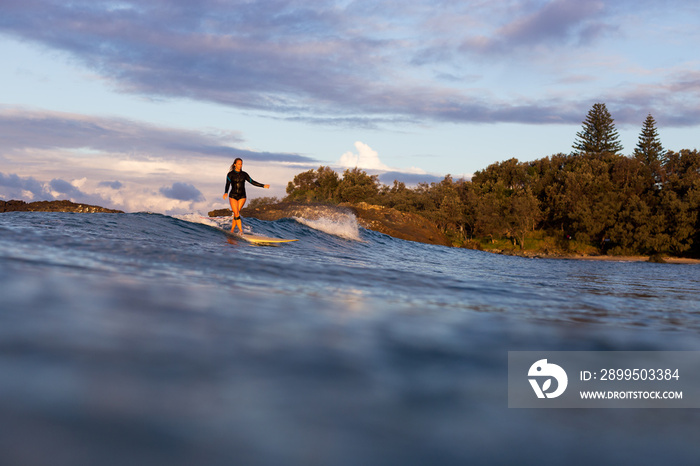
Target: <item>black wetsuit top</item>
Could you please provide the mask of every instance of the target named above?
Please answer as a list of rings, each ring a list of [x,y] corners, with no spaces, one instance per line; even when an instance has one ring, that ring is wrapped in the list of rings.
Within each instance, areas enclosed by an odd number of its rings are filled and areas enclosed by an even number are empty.
[[[238,200],[246,197],[245,184],[246,180],[253,185],[259,187],[264,187],[264,185],[253,180],[246,172],[233,170],[227,174],[227,178],[225,192],[229,192],[229,197]]]

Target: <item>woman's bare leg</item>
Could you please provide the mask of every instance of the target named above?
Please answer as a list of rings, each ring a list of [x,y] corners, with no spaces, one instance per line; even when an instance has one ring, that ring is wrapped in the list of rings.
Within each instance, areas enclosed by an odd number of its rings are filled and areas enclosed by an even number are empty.
[[[233,199],[229,197],[233,218],[231,232],[235,232],[236,225],[238,228],[241,235],[243,232],[242,227],[242,223],[240,219],[240,211],[243,207],[246,201],[246,197],[238,200]]]
[[[236,218],[239,217],[238,201],[234,199],[232,197],[228,197],[230,203],[232,214],[232,220],[231,233],[234,233],[236,228],[237,224]]]
[[[238,227],[240,235],[241,234],[243,234],[242,222],[240,218],[240,212],[245,204],[246,202],[246,198],[243,198],[237,201],[238,205],[238,211],[237,218],[238,216],[237,223],[236,221]]]

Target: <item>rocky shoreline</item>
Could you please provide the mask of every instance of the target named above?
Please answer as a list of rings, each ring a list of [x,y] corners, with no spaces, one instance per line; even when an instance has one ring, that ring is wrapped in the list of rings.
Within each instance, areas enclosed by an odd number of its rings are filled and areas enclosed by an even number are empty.
[[[535,259],[581,260],[588,261],[617,262],[647,262],[658,263],[681,264],[700,264],[700,259],[657,255],[653,256],[637,255],[588,255],[560,253],[544,253],[536,251],[527,250],[523,251],[511,250],[502,250],[494,249],[484,251],[490,253]]]
[[[43,212],[64,212],[87,213],[124,213],[123,211],[105,208],[98,206],[83,204],[77,204],[67,200],[49,201],[40,201],[28,203],[21,200],[16,200],[4,201],[0,200],[0,213],[20,211]]]
[[[400,239],[435,245],[452,246],[446,235],[427,219],[418,215],[398,211],[394,209],[365,203],[333,205],[282,202],[275,204],[265,205],[253,208],[243,208],[242,216],[268,221],[275,221],[283,218],[298,217],[313,220],[320,218],[334,219],[338,216],[353,214],[359,226]],[[672,257],[584,255],[574,255],[562,253],[544,253],[536,251],[492,250],[486,252],[530,258],[639,262],[644,261],[683,264],[700,264],[700,259]],[[0,213],[19,211],[42,212],[107,213],[124,213],[123,211],[105,208],[98,206],[74,203],[68,200],[27,202],[19,200],[0,201]],[[220,209],[208,212],[209,217],[230,216],[232,212],[228,209]]]

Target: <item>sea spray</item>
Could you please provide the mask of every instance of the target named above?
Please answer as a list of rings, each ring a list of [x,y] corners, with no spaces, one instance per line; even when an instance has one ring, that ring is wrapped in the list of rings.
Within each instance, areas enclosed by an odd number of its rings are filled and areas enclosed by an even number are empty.
[[[314,220],[297,217],[293,217],[297,222],[324,233],[355,241],[360,241],[359,226],[356,218],[352,213],[341,215],[336,215],[335,218],[322,217]]]
[[[195,213],[187,213],[189,214],[174,215],[173,218],[193,223],[198,223],[224,230],[228,230],[231,228],[232,216],[210,217]],[[244,224],[243,227],[244,233],[248,234],[252,234],[253,232],[250,226]]]
[[[299,223],[321,232],[348,240],[361,241],[358,222],[356,216],[348,209],[331,206],[318,206],[312,205],[289,209],[288,216]],[[228,229],[231,225],[231,216],[210,217],[195,213],[174,216],[178,219],[194,223],[199,223],[221,229]],[[245,233],[252,233],[251,228],[244,224]]]

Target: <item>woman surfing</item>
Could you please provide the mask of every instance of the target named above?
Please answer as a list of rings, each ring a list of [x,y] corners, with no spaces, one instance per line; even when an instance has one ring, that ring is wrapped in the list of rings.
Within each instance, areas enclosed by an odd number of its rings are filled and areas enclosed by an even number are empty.
[[[231,231],[233,234],[237,225],[239,230],[239,234],[243,234],[242,223],[240,217],[240,211],[246,203],[246,198],[245,183],[246,181],[255,186],[269,189],[271,185],[259,183],[253,180],[246,172],[242,171],[242,166],[243,162],[241,158],[236,158],[230,168],[226,178],[225,192],[223,198],[224,200],[228,196],[233,216]]]

